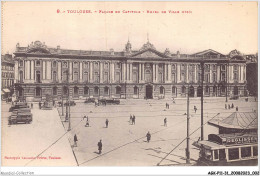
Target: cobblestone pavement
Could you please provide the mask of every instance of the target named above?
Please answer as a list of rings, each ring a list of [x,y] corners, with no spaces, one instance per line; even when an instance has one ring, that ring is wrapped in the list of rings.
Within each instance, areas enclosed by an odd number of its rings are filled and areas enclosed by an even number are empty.
[[[67,135],[65,132],[56,108],[52,110],[39,110],[35,104],[32,110],[33,120],[31,124],[24,124],[8,125],[8,117],[12,113],[7,111],[11,105],[4,102],[0,105],[2,106],[1,122],[2,126],[2,147],[1,145],[2,151],[1,156],[2,166],[69,166],[75,166],[77,165],[74,157],[72,151]],[[36,159],[35,157],[39,155]],[[40,155],[38,154],[43,153]]]
[[[186,137],[186,114],[187,108],[186,99],[176,99],[176,104],[166,100],[121,100],[120,105],[94,106],[94,104],[86,104],[79,101],[76,106],[71,106],[71,125],[72,129],[68,134],[72,147],[73,145],[73,137],[76,133],[79,141],[77,147],[73,147],[77,159],[80,166],[155,166],[159,162],[173,149],[177,147],[167,158],[160,163],[160,165],[183,165],[186,161],[185,155],[186,141],[182,142]],[[257,102],[254,102],[254,98],[250,98],[248,103],[243,97],[238,100],[230,100],[226,103],[224,98],[204,98],[204,123],[213,118],[221,118],[226,117],[236,110],[234,109],[225,110],[225,103],[228,104],[234,103],[234,107],[239,106],[239,112],[251,112],[257,109]],[[200,125],[201,121],[200,108],[200,98],[190,98],[190,133],[198,129],[195,133],[191,135],[191,144],[200,137]],[[199,156],[199,152],[197,148],[191,145],[191,163],[194,165]],[[218,133],[218,129],[206,124],[204,127],[204,137],[206,140],[209,133]],[[101,155],[98,154],[97,142],[102,138],[103,146],[103,150]],[[136,125],[130,125],[129,120],[130,114],[136,115]],[[89,116],[90,127],[85,127],[86,119],[82,120],[84,115]],[[151,141],[147,144],[145,135],[149,131],[151,134]],[[163,124],[163,120],[166,116],[168,123],[167,128]],[[105,119],[109,120],[108,128],[105,128]],[[165,105],[166,102],[170,104],[170,108],[166,110]],[[68,122],[63,122],[65,129],[68,129]],[[195,105],[198,109],[196,114],[193,109]],[[60,107],[58,108],[60,115],[62,111]],[[60,118],[64,121],[64,115]]]

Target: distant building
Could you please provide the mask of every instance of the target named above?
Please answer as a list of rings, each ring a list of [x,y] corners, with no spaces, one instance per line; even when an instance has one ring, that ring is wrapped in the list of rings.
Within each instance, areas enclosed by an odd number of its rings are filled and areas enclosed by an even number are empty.
[[[252,95],[257,96],[258,94],[258,53],[254,54],[256,55],[250,54],[252,55],[245,55],[247,67],[246,75],[247,79],[247,88],[251,96]]]
[[[2,98],[5,98],[12,94],[13,90],[14,80],[14,62],[11,54],[4,54],[6,55],[1,55],[1,62],[2,70],[1,75],[2,73],[1,90]]]
[[[61,49],[61,47],[51,48],[37,40],[26,47],[20,47],[18,42],[15,53],[15,78],[16,82],[15,87],[17,97],[25,98],[30,101],[41,101],[47,94],[50,95],[55,99],[59,99],[62,95],[66,96],[68,92],[73,99],[84,99],[88,97],[105,98],[140,98],[138,99],[185,97],[189,86],[191,97],[199,97],[203,92],[204,96],[226,96],[226,90],[228,96],[235,95],[243,96],[247,95],[246,82],[246,59],[236,50],[231,51],[227,56],[211,49],[193,54],[182,54],[178,51],[176,54],[172,54],[168,48],[163,52],[157,51],[153,45],[148,41],[138,50],[132,50],[132,44],[128,41],[123,51],[117,52],[112,49],[109,51],[98,51],[76,50]],[[204,69],[204,83],[203,90],[200,85],[202,78],[202,65]]]

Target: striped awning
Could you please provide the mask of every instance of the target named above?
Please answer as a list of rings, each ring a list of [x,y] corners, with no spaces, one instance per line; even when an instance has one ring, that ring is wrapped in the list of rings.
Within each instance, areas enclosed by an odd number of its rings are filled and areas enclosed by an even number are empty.
[[[3,89],[4,92],[6,93],[10,93],[10,90],[6,88],[7,89]]]

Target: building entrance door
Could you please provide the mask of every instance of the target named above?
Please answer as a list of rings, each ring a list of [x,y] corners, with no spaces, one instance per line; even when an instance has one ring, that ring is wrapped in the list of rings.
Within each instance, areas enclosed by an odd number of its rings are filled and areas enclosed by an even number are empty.
[[[153,87],[151,85],[147,85],[146,88],[146,98],[148,99],[152,99],[153,97]]]
[[[189,95],[190,97],[194,97],[194,87],[192,86],[188,89],[190,89],[189,92],[190,94]]]

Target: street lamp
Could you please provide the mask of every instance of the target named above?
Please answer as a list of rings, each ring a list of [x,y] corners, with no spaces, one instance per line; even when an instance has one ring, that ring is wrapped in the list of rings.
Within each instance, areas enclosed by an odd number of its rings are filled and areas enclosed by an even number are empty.
[[[189,142],[190,138],[189,135],[190,137],[189,132],[189,126],[190,126],[189,122],[190,118],[189,113],[189,102],[190,90],[189,83],[188,83],[187,98],[187,141],[186,156],[186,163],[189,164],[190,164],[190,157]]]

